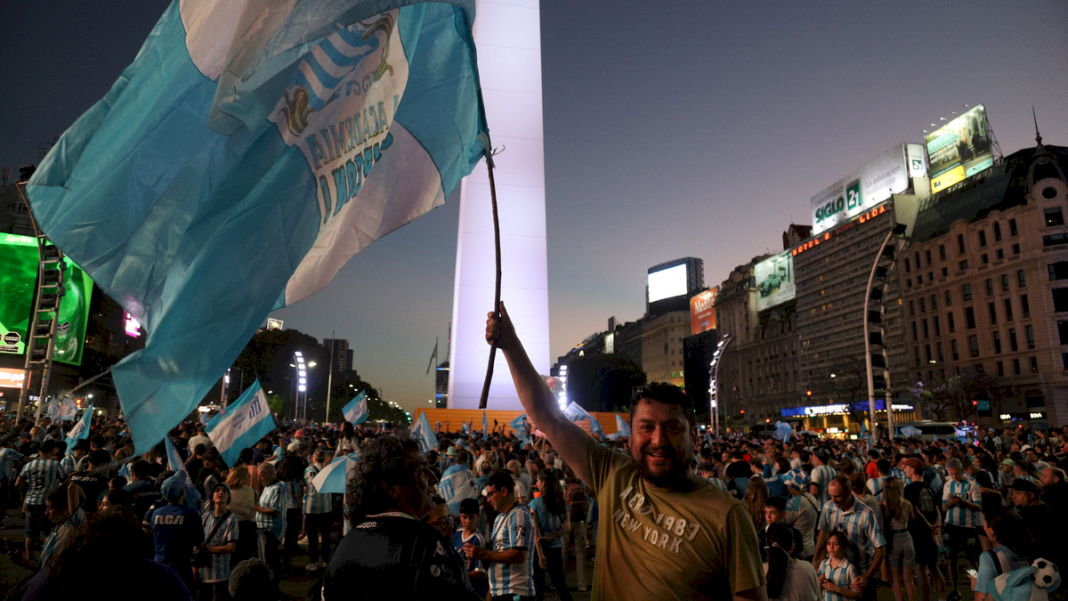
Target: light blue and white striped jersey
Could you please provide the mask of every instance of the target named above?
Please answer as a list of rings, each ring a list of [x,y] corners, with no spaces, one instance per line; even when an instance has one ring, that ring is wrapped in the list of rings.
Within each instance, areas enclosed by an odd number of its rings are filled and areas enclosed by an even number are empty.
[[[869,491],[876,499],[882,501],[881,496],[885,489],[887,477],[885,476],[881,476],[869,479],[866,484]]]
[[[952,497],[958,497],[975,504],[981,504],[981,494],[976,483],[965,480],[958,482],[951,479],[944,485],[942,501],[945,512],[942,524],[970,528],[976,527],[976,512],[968,509],[962,505],[955,505],[946,510],[945,505]]]
[[[51,459],[45,459],[39,458],[27,463],[22,469],[19,475],[28,485],[25,501],[26,504],[39,505],[44,505],[48,494],[57,484],[67,476],[59,461]]]
[[[291,480],[282,482],[286,491],[285,507],[287,510],[292,509],[301,509],[301,504],[303,489],[303,485],[301,481]]]
[[[783,523],[796,529],[801,533],[803,548],[801,552],[802,557],[811,558],[815,553],[815,533],[818,520],[819,509],[815,499],[809,492],[793,496],[787,501],[783,519]]]
[[[853,498],[852,504],[849,510],[843,511],[834,503],[829,501],[823,507],[820,517],[818,530],[822,532],[838,530],[844,532],[851,544],[856,546],[860,556],[852,558],[861,570],[866,570],[875,555],[875,550],[886,545],[885,539],[878,519],[874,512],[862,502]]]
[[[86,518],[85,511],[79,508],[75,513],[70,515],[67,520],[54,526],[45,541],[38,562],[37,567],[42,567],[67,546],[75,528],[82,524]]]
[[[788,487],[806,492],[809,492],[810,477],[799,467],[791,469],[788,473],[782,476],[783,483]]]
[[[5,482],[12,479],[16,476],[16,468],[23,458],[23,454],[11,448],[2,448],[0,451],[0,482]]]
[[[74,472],[76,466],[76,462],[75,458],[71,455],[65,455],[60,461],[61,466],[66,474],[70,474]]]
[[[258,505],[265,508],[273,509],[279,512],[278,515],[272,516],[263,513],[257,512],[255,518],[257,527],[271,532],[278,540],[282,540],[286,527],[286,518],[285,503],[287,494],[282,482],[276,483],[266,487],[260,497]]]
[[[904,482],[908,483],[909,481],[900,467],[895,466],[890,469],[889,476],[894,477],[900,478]]]
[[[556,533],[563,529],[565,513],[554,515],[550,513],[542,497],[538,497],[531,502],[528,506],[529,510],[535,514],[542,536],[548,536]],[[547,548],[561,548],[561,539],[558,538],[548,543]]]
[[[810,477],[810,484],[818,485],[819,489],[818,501],[821,507],[830,501],[829,486],[830,481],[838,474],[833,467],[826,465],[821,465],[813,468]]]
[[[827,558],[822,561],[817,572],[817,576],[822,576],[837,586],[848,589],[851,585],[858,575],[856,567],[847,559],[843,558],[842,562],[836,567],[831,567],[831,559]],[[839,594],[824,590],[822,593],[822,601],[846,601],[847,598]]]
[[[1026,480],[1031,482],[1035,484],[1041,492],[1043,486],[1040,480],[1028,474],[1019,474],[1014,476],[1014,480]]]
[[[706,479],[717,487],[726,492],[727,490],[727,483],[722,479],[714,476]]]
[[[230,574],[231,553],[225,554],[212,554],[209,564],[200,568],[199,574],[201,582],[210,583],[228,581]],[[239,537],[238,520],[234,514],[227,512],[224,516],[224,520],[211,540],[205,540],[205,547],[217,547],[226,545],[232,542],[236,543]],[[216,526],[216,522],[221,518],[215,516],[213,512],[205,512],[201,519],[205,538],[209,535]]]
[[[331,493],[319,493],[312,482],[319,472],[319,468],[314,465],[310,465],[304,472],[304,481],[305,489],[303,510],[305,514],[316,514],[329,513],[332,509],[332,497]]]
[[[517,503],[506,513],[498,515],[495,521],[490,543],[493,551],[502,551],[515,548],[528,550],[525,561],[514,564],[490,563],[488,569],[491,596],[509,595],[534,596],[535,590],[533,581],[534,539],[534,529],[533,516],[527,508]]]

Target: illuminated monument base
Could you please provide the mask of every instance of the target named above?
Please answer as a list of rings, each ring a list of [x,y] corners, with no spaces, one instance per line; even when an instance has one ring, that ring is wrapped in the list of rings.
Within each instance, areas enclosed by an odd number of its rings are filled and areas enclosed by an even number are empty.
[[[479,0],[474,31],[483,93],[492,144],[503,152],[494,158],[502,250],[502,298],[537,372],[549,374],[548,310],[539,2],[502,2],[498,0]],[[482,164],[462,182],[450,357],[448,408],[453,409],[477,409],[490,353],[485,336],[486,314],[493,308],[495,265],[491,203],[487,171]],[[498,355],[488,405],[489,410],[522,410],[503,355]]]

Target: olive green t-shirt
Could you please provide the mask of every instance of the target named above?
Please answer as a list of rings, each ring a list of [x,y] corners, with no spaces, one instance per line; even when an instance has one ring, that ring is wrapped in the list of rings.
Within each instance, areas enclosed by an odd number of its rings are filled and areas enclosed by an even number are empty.
[[[703,479],[693,476],[693,489],[687,493],[652,486],[640,477],[637,465],[631,457],[608,449],[591,438],[587,446],[587,472],[598,502],[599,521],[592,600],[606,600],[729,599],[733,593],[757,588],[765,584],[755,528],[744,506],[727,493]]]

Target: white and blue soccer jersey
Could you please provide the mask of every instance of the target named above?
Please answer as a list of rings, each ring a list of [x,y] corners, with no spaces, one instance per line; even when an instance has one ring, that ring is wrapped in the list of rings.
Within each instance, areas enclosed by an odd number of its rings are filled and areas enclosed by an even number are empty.
[[[218,547],[237,542],[239,536],[238,521],[235,515],[228,512],[218,518],[213,512],[206,512],[202,517],[202,522],[205,538],[211,533],[220,519],[224,520],[212,538],[204,543],[205,547]],[[199,571],[200,581],[206,583],[224,582],[229,580],[231,559],[231,553],[217,554],[212,553],[210,562],[206,566],[202,566]]]
[[[945,512],[943,520],[944,525],[972,528],[976,526],[976,513],[959,504],[946,508],[946,503],[952,498],[957,497],[972,503],[981,505],[981,493],[977,484],[968,480],[956,481],[951,479],[944,485],[942,501]]]
[[[495,521],[491,541],[491,551],[503,551],[511,549],[527,549],[526,560],[515,564],[490,563],[488,569],[491,596],[511,595],[528,596],[535,596],[535,589],[533,581],[534,539],[534,518],[529,509],[517,503],[506,513],[498,515]]]
[[[64,522],[55,525],[44,542],[38,562],[38,568],[42,567],[66,548],[74,534],[74,530],[84,522],[86,518],[85,511],[79,508],[75,513],[70,515]]]
[[[889,476],[892,477],[896,477],[900,479],[904,482],[908,483],[909,481],[900,467],[895,466],[890,469]]]
[[[332,512],[332,497],[331,493],[322,493],[318,492],[313,483],[314,478],[319,474],[319,468],[314,465],[310,465],[304,472],[304,484],[305,488],[304,499],[304,514],[320,514]]]
[[[788,487],[805,492],[809,492],[810,477],[799,467],[791,470],[782,476],[782,482]]]
[[[866,484],[869,491],[877,500],[882,500],[882,495],[885,489],[887,477],[885,476],[881,476],[869,479]]]
[[[75,467],[76,461],[72,454],[67,454],[60,460],[60,464],[66,474],[69,475],[75,471]]]
[[[810,483],[819,486],[819,491],[818,500],[821,507],[830,501],[829,486],[830,481],[838,474],[834,468],[827,465],[821,465],[813,468],[810,477]]]
[[[23,458],[23,454],[11,448],[2,448],[0,451],[0,484],[14,479],[16,475],[16,467]]]
[[[847,559],[843,558],[837,567],[832,567],[830,557],[822,561],[817,572],[817,576],[822,576],[834,584],[848,590],[858,575],[856,567]],[[822,601],[846,601],[847,598],[839,594],[824,590],[822,593]]]
[[[851,558],[856,562],[861,570],[866,570],[875,555],[875,550],[886,545],[885,539],[879,522],[873,510],[860,501],[854,499],[850,509],[845,512],[832,502],[825,504],[820,516],[818,530],[821,532],[842,531],[859,553],[858,557]]]
[[[470,543],[479,548],[486,548],[485,540],[482,534],[478,531],[472,532],[470,536],[465,539],[464,535],[462,528],[455,531],[453,535],[452,542],[454,548],[461,557],[465,559],[466,570],[470,572],[485,566],[482,561],[473,559],[466,559],[466,555],[462,551],[462,547],[466,544]]]
[[[1034,483],[1041,491],[1043,486],[1040,480],[1028,474],[1018,474],[1014,476],[1014,480],[1026,480]]]
[[[544,537],[554,534],[562,530],[564,526],[564,520],[565,514],[561,513],[557,515],[550,514],[542,496],[531,501],[528,507],[531,512],[533,512],[538,522],[541,534]],[[543,543],[543,548],[561,548],[561,539],[558,538],[546,544]]]
[[[256,526],[271,533],[279,540],[283,539],[286,527],[286,511],[285,506],[287,493],[282,482],[277,482],[265,488],[260,497],[258,506],[275,510],[279,514],[273,516],[257,512],[255,518]]]
[[[708,481],[718,488],[726,492],[728,490],[726,482],[721,478],[713,476],[714,477],[707,478]]]
[[[44,505],[48,493],[61,481],[66,477],[66,473],[62,468],[60,462],[56,460],[39,458],[27,463],[22,469],[19,475],[28,485],[25,501],[26,504],[35,505]]]

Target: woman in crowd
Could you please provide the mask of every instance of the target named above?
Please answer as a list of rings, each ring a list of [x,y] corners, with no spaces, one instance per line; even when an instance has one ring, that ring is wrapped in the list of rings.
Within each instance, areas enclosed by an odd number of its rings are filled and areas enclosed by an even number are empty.
[[[767,532],[767,539],[769,544],[768,561],[764,566],[767,579],[767,593],[770,601],[816,601],[820,595],[820,588],[815,569],[810,562],[795,559],[791,557],[793,538],[790,528],[778,523],[769,525]]]
[[[915,601],[916,595],[913,573],[916,563],[915,550],[911,534],[908,529],[910,519],[915,519],[913,507],[909,501],[904,498],[904,483],[900,478],[890,477],[885,482],[881,504],[885,527],[884,536],[888,540],[890,549],[887,557],[895,601],[902,601],[903,589],[909,601]]]
[[[1006,574],[1015,569],[1029,564],[1025,551],[1033,543],[1022,519],[1014,512],[1004,508],[984,514],[983,529],[992,546],[992,550],[983,552],[980,556],[978,573],[974,583],[974,601],[985,601],[991,597],[995,578],[1001,574]]]
[[[537,473],[536,486],[541,495],[530,502],[529,508],[536,516],[541,536],[537,541],[541,560],[535,562],[535,590],[538,601],[544,598],[546,571],[550,577],[559,597],[564,601],[571,601],[571,596],[565,579],[562,550],[562,539],[567,532],[568,522],[568,514],[563,491],[558,481],[550,470],[544,469]]]
[[[230,490],[230,498],[229,509],[238,521],[238,533],[237,546],[231,557],[231,564],[236,565],[242,561],[257,556],[257,530],[255,519],[256,492],[250,485],[249,471],[239,466],[229,470],[226,483]]]
[[[761,476],[753,476],[750,480],[749,484],[742,501],[743,505],[747,508],[756,528],[758,531],[766,525],[764,514],[764,507],[768,496],[765,482]]]

